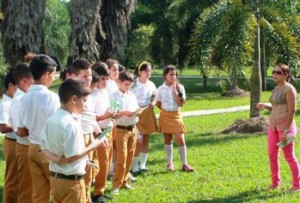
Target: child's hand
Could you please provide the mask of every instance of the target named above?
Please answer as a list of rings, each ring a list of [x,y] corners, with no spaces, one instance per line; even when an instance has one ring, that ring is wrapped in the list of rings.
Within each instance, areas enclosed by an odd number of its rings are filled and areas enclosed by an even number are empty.
[[[128,111],[124,111],[124,115],[128,117],[132,117],[134,114],[134,112]]]
[[[265,107],[266,105],[262,103],[257,103],[256,107],[258,110],[262,110],[266,108]]]
[[[113,112],[109,107],[104,114],[103,116],[106,118],[112,118],[115,114],[114,110]]]
[[[59,165],[68,163],[67,159],[64,155],[60,155],[60,157],[59,155],[55,161],[58,165],[59,163]]]
[[[102,144],[101,144],[105,149],[109,148],[109,144],[110,146],[108,138],[104,137],[102,140]]]

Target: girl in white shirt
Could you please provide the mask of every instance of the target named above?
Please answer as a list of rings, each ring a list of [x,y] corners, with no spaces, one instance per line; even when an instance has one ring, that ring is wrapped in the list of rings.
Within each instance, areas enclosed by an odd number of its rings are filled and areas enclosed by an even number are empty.
[[[139,132],[139,136],[137,138],[137,145],[133,162],[132,167],[132,172],[134,173],[139,172],[140,168],[143,171],[147,171],[146,163],[148,154],[149,140],[149,135],[157,131],[157,127],[156,120],[154,112],[154,107],[156,103],[156,88],[155,84],[151,81],[149,79],[151,75],[151,65],[149,62],[143,61],[137,67],[135,71],[137,77],[135,82],[131,89],[135,95],[138,101],[139,107],[147,107],[143,111],[139,116],[139,122],[137,123],[137,127]],[[140,159],[140,167],[139,164],[139,157]]]
[[[163,77],[165,81],[157,90],[157,107],[161,110],[160,113],[159,120],[158,131],[164,134],[165,145],[165,149],[167,156],[168,165],[167,166],[167,170],[172,171],[174,168],[172,159],[173,159],[173,136],[174,134],[179,151],[182,162],[182,171],[192,172],[194,171],[193,167],[188,164],[187,159],[187,153],[184,136],[185,128],[182,118],[180,114],[180,107],[182,107],[185,102],[186,96],[184,86],[178,83],[177,78],[177,73],[175,68],[173,65],[169,65],[164,68],[163,73]]]

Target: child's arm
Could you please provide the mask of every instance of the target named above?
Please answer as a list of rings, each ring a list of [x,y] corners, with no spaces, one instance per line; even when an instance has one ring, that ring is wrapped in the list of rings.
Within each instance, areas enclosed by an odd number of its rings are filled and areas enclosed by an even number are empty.
[[[69,163],[67,162],[66,161],[66,157],[65,159],[64,155],[58,156],[53,153],[52,153],[46,149],[43,149],[41,150],[44,155],[51,161],[52,161],[58,164]]]
[[[174,87],[173,90],[173,94],[176,102],[178,106],[182,107],[185,102],[185,101],[181,92],[179,92],[179,85],[180,84],[176,83],[172,86]]]
[[[96,148],[101,144],[103,144],[107,143],[107,138],[104,138],[100,140],[96,139],[89,144],[85,149],[84,151],[76,155],[71,157],[65,158],[64,162],[67,163],[72,162],[83,157],[88,154],[88,153]]]
[[[28,129],[24,127],[19,127],[18,126],[17,131],[18,136],[23,137],[25,137],[29,135]]]
[[[96,116],[96,120],[99,121],[111,118],[113,117],[114,113],[109,107],[104,114]]]

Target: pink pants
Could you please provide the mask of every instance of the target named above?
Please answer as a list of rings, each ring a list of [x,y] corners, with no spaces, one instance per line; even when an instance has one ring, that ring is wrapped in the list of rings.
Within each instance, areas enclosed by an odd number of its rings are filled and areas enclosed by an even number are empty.
[[[268,131],[268,150],[270,165],[272,181],[272,185],[277,187],[280,183],[280,177],[279,170],[280,172],[279,159],[279,147],[276,145],[280,140],[283,134],[283,131],[279,131],[270,129]],[[294,187],[300,187],[300,177],[299,164],[297,159],[295,155],[294,146],[295,142],[293,142],[288,145],[282,149],[284,154],[284,156],[289,165],[292,174],[293,182],[292,182]],[[290,129],[289,135],[296,136],[297,131],[297,127],[293,125]]]

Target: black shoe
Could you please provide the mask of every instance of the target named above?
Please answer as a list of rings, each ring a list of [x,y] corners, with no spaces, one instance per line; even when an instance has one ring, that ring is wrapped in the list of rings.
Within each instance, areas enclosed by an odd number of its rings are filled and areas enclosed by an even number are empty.
[[[102,195],[100,196],[93,196],[92,198],[92,202],[95,203],[106,203],[106,200],[104,196]]]
[[[113,200],[113,197],[109,196],[104,194],[105,195],[101,195],[106,199],[109,200]]]

